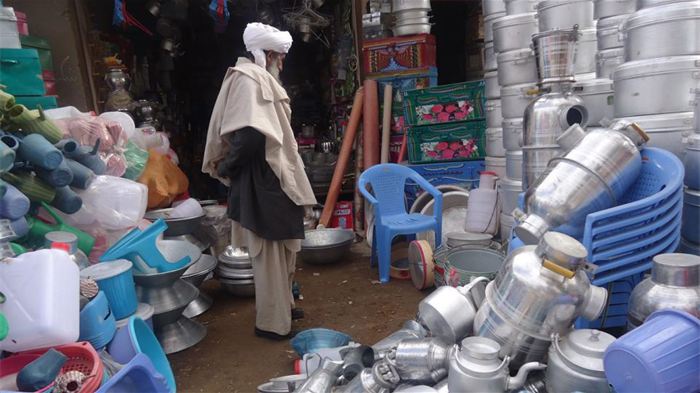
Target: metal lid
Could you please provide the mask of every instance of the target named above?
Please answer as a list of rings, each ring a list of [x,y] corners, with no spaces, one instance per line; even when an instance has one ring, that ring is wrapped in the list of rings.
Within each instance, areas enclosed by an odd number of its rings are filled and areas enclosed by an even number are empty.
[[[499,63],[510,62],[523,59],[535,59],[535,54],[533,50],[529,48],[521,48],[523,49],[518,49],[499,53],[497,56],[497,60]]]
[[[616,81],[650,75],[654,75],[663,73],[686,72],[696,72],[700,65],[700,54],[693,56],[678,56],[639,60],[624,63],[617,67],[613,75],[613,80]]]
[[[558,341],[558,350],[565,360],[584,371],[592,371],[600,373],[604,373],[603,357],[607,348],[616,340],[614,336],[598,330],[590,329],[572,330],[567,336]]]
[[[559,36],[568,37],[570,41],[578,41],[580,33],[577,24],[574,29],[559,29],[542,32],[533,35],[532,38],[533,42],[537,42],[541,38],[553,36]],[[538,6],[538,12],[541,5],[548,2],[541,2]],[[555,2],[559,2],[559,0],[552,0]]]
[[[474,336],[472,337],[468,337],[462,340],[461,345],[461,353],[471,358],[481,360],[489,360],[498,359],[498,355],[500,350],[500,346],[498,342],[489,338]]]
[[[696,0],[676,3],[659,5],[659,6],[640,10],[630,15],[623,27],[623,32],[653,24],[671,22],[678,19],[688,19],[696,17],[700,17],[700,4]]]
[[[508,96],[533,96],[537,95],[538,87],[536,83],[528,83],[526,84],[521,84],[501,87],[501,98]]]
[[[130,270],[133,266],[132,262],[122,259],[118,260],[94,264],[80,271],[80,278],[90,278],[96,281],[100,281],[106,279],[111,278]]]
[[[493,237],[493,235],[483,233],[463,232],[451,232],[446,235],[448,245],[455,246],[469,244],[476,244],[489,245]]]
[[[512,15],[504,16],[493,23],[493,29],[495,30],[506,27],[527,24],[537,24],[537,13],[533,12],[531,13],[518,14]]]
[[[600,33],[600,30],[613,29],[617,30],[619,26],[625,22],[630,15],[628,14],[619,15],[603,18],[598,20],[597,29]],[[604,33],[607,34],[609,33]]]
[[[688,254],[675,253],[658,255],[653,258],[652,273],[652,280],[655,282],[668,285],[685,287],[696,286],[700,285],[700,256]]]
[[[555,232],[550,231],[544,234],[538,246],[539,252],[542,255],[548,260],[558,265],[571,270],[575,270],[585,263],[588,253],[585,247],[577,240],[563,233]]]
[[[676,131],[683,130],[692,130],[693,126],[694,116],[693,112],[678,112],[676,113],[672,113],[649,115],[644,116],[626,117],[623,119],[637,124],[646,132]],[[622,120],[620,119],[616,119],[613,121]]]
[[[65,246],[65,251],[71,254],[75,254],[78,249],[78,239],[76,235],[72,233],[63,231],[53,231],[48,233],[44,236],[46,244],[45,245],[49,248],[55,248],[64,249],[61,245]]]
[[[575,3],[588,2],[593,3],[593,0],[545,0],[540,2],[537,6],[537,11],[540,12],[549,8]]]
[[[609,79],[605,78],[600,79],[580,80],[574,83],[573,88],[573,92],[577,95],[584,95],[604,93],[613,93],[613,81]]]

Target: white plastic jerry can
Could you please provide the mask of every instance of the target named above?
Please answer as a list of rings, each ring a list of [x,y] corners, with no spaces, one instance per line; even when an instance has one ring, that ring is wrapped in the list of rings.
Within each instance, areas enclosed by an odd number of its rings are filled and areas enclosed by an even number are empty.
[[[0,295],[4,296],[5,302],[0,304],[0,312],[7,318],[9,329],[7,337],[0,342],[0,350],[15,352],[57,346],[77,341],[79,337],[80,287],[79,268],[65,251],[51,249],[26,253],[16,257],[0,260]]]
[[[466,232],[479,233],[485,233],[495,235],[499,228],[500,206],[496,185],[497,173],[490,171],[484,171],[480,173],[480,181],[479,188],[470,191],[467,208],[465,227]]]

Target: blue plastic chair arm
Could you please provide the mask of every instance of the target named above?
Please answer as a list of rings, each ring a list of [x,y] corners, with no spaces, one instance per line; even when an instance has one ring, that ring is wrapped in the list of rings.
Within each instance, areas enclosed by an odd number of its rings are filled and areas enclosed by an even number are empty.
[[[360,192],[364,197],[366,199],[374,206],[378,204],[378,200],[368,191],[366,187],[367,185],[367,181],[361,178],[359,183],[358,186]]]

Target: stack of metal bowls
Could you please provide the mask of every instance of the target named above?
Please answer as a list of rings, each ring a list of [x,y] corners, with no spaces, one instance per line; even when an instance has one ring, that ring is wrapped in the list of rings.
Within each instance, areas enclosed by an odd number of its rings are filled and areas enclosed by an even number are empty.
[[[178,352],[194,346],[206,336],[206,327],[198,322],[185,317],[183,313],[190,303],[196,300],[200,294],[197,287],[181,278],[187,270],[198,262],[202,254],[194,244],[183,241],[169,240],[158,243],[158,247],[168,261],[177,260],[188,256],[192,262],[178,269],[159,273],[134,274],[137,294],[140,302],[147,303],[154,307],[154,311],[152,319],[155,333],[164,350],[168,354]]]
[[[399,36],[421,34],[431,34],[430,14],[431,8],[430,0],[392,0],[392,11],[395,19],[393,31],[395,36]]]
[[[203,254],[198,261],[187,269],[183,275],[182,279],[198,288],[210,277],[217,264],[217,259],[210,255]],[[213,299],[200,290],[198,298],[190,303],[183,313],[184,317],[193,318],[200,315],[209,309],[213,303]]]
[[[694,92],[700,88],[700,24],[700,1],[641,0],[637,2],[639,10],[628,16],[622,27],[625,63],[615,69],[613,78],[615,87],[614,102],[614,114],[616,118],[624,118],[637,123],[651,136],[647,146],[665,148],[683,159],[683,140],[693,133]]]
[[[245,249],[228,246],[223,253],[219,255],[218,259],[219,263],[215,270],[215,274],[221,285],[224,290],[233,295],[243,297],[251,297],[255,295],[254,275],[251,260],[248,253]]]

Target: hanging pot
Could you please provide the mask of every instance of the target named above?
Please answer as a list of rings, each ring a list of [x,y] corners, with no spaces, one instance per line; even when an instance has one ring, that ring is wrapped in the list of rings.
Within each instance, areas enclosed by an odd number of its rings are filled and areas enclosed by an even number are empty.
[[[494,99],[492,100],[486,100],[486,119],[487,127],[497,128],[501,126],[503,119],[501,108],[501,99]],[[500,87],[499,89],[499,95],[500,93]]]
[[[535,54],[530,48],[519,49],[497,54],[498,74],[498,82],[500,86],[509,86],[523,84],[532,84],[538,82],[537,66]]]
[[[629,16],[630,15],[625,14],[623,15],[619,15],[599,20],[597,27],[597,43],[598,51],[601,51],[614,48],[620,48],[624,46],[624,40],[622,39],[621,30],[622,26]]]
[[[692,1],[665,5],[642,10],[633,14],[628,18],[623,27],[625,54],[626,61],[632,61],[672,56],[695,55],[700,54],[700,6],[700,2]]]
[[[615,69],[620,65],[624,63],[624,48],[616,48],[599,51],[596,55],[596,74],[598,78],[603,78],[612,79]]]
[[[621,117],[657,114],[661,113],[686,112],[694,110],[694,90],[700,88],[700,55],[697,56],[683,56],[635,61],[626,63],[618,67],[614,74],[615,98],[615,117]]]
[[[491,71],[486,73],[484,77],[485,83],[485,93],[487,99],[498,99],[500,96],[500,87],[498,83],[498,71]]]
[[[503,135],[503,145],[506,150],[511,151],[521,150],[522,139],[523,129],[523,117],[518,118],[504,119],[502,123]]]
[[[527,48],[531,45],[530,37],[534,34],[538,32],[538,27],[536,13],[532,12],[531,13],[505,16],[501,17],[493,23],[493,39],[496,52],[499,53]]]
[[[632,13],[636,10],[636,4],[637,0],[596,0],[594,6],[594,18],[597,19],[599,24],[602,19]]]
[[[601,119],[607,119],[609,120],[613,118],[613,85],[611,80],[607,79],[594,79],[585,81],[577,81],[573,87],[573,93],[582,99],[588,112],[588,126],[600,126]]]
[[[593,0],[546,0],[540,2],[537,6],[537,11],[539,23],[539,32],[547,32],[553,30],[562,30],[571,29],[575,24],[581,29],[594,27],[594,5]]]

